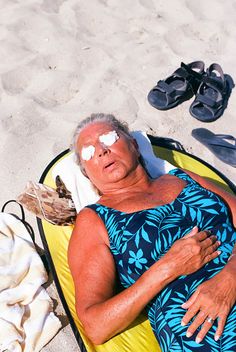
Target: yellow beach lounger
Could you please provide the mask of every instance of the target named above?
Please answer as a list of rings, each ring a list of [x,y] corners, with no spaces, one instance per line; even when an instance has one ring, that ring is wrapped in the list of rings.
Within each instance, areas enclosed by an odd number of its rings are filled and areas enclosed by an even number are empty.
[[[67,261],[67,249],[72,230],[72,226],[55,226],[43,220],[37,219],[40,232],[49,265],[53,275],[58,292],[65,310],[68,316],[71,326],[82,352],[93,352],[97,351],[106,352],[159,352],[161,350],[155,338],[148,320],[145,313],[141,314],[126,330],[108,341],[102,345],[94,346],[85,335],[81,324],[76,314],[75,305],[74,287]],[[197,158],[185,152],[179,143],[169,139],[149,136],[155,153],[159,157],[168,161],[173,165],[193,171],[215,182],[233,193],[236,193],[236,187],[223,175],[209,165]],[[56,157],[47,167],[43,173],[40,182],[51,187],[55,188],[55,183],[52,175],[54,166],[70,152],[67,150]]]

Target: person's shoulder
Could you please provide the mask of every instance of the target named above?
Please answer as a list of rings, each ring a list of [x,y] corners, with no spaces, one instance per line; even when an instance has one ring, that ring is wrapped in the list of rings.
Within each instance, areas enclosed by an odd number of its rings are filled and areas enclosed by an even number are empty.
[[[73,237],[79,238],[88,241],[92,240],[94,243],[94,241],[98,243],[104,243],[104,241],[107,245],[109,242],[106,228],[103,222],[96,212],[92,209],[88,207],[85,207],[78,213],[73,231],[72,236]]]
[[[80,226],[84,224],[90,223],[92,222],[93,224],[95,220],[95,222],[100,219],[99,218],[97,214],[92,208],[88,207],[85,207],[81,209],[77,215],[76,220],[75,226]]]

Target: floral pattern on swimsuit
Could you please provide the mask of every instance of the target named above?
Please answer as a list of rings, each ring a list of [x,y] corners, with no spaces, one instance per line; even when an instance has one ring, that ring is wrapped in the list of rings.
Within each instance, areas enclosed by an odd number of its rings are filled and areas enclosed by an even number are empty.
[[[94,210],[103,221],[107,229],[110,242],[110,249],[113,255],[121,284],[126,288],[133,284],[150,266],[165,254],[174,242],[189,232],[194,226],[198,226],[199,230],[211,230],[222,243],[220,247],[221,255],[193,274],[181,277],[171,283],[156,296],[147,306],[148,317],[155,335],[160,345],[162,352],[186,352],[199,351],[203,352],[236,351],[236,305],[232,309],[227,321],[223,334],[218,341],[213,340],[217,325],[216,320],[203,341],[199,345],[194,341],[199,330],[190,338],[186,338],[186,332],[189,325],[181,326],[181,321],[186,311],[181,306],[194,292],[201,283],[213,276],[223,268],[229,257],[236,241],[236,233],[232,226],[229,212],[227,207],[217,195],[203,188],[183,171],[175,168],[169,173],[186,181],[186,185],[174,201],[168,204],[154,207],[150,209],[142,210],[131,213],[126,213],[98,204],[87,206]]]

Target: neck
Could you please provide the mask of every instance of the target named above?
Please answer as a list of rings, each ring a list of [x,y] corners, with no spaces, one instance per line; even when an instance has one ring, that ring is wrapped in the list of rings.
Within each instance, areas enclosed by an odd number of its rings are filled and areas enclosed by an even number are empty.
[[[125,178],[118,181],[114,183],[103,185],[100,190],[101,193],[103,198],[106,198],[118,195],[121,196],[124,194],[135,192],[139,191],[139,192],[147,190],[150,186],[151,182],[152,182],[148,175],[144,169],[140,164],[134,171],[128,174]]]

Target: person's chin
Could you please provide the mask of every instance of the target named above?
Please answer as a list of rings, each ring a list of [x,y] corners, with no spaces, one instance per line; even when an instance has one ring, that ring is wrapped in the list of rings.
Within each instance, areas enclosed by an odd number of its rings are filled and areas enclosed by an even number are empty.
[[[112,167],[104,171],[104,177],[110,182],[116,182],[121,180],[125,178],[126,174],[125,170],[122,169],[124,168],[120,168],[118,167],[112,166]]]

